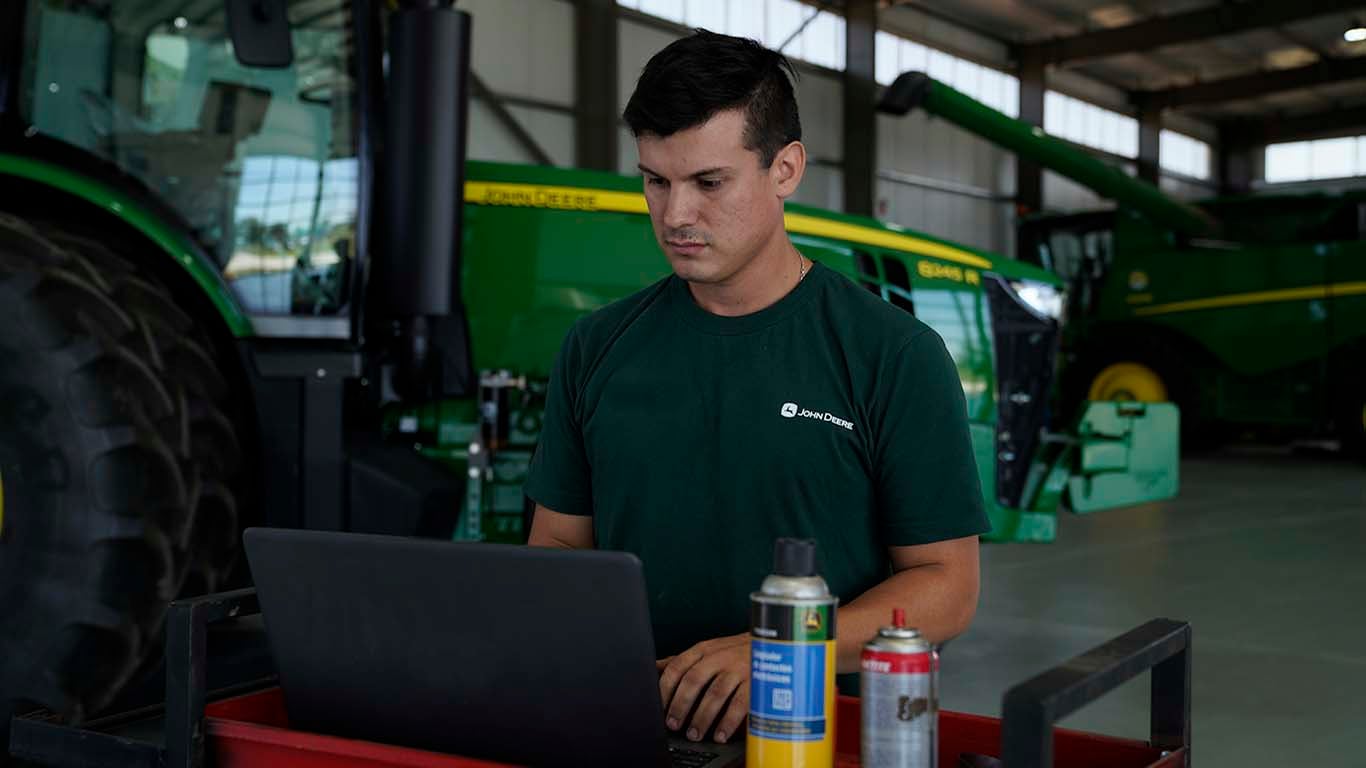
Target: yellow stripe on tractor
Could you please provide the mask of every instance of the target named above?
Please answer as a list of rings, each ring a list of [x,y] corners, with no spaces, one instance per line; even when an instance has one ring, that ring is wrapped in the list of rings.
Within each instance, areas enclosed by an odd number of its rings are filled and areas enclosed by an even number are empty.
[[[1135,315],[1146,316],[1208,309],[1302,300],[1328,299],[1344,296],[1366,294],[1366,281],[1296,287],[1289,289],[1233,294],[1147,306],[1134,310]]]
[[[873,246],[905,251],[984,269],[991,269],[991,261],[962,249],[907,234],[883,230],[796,213],[786,213],[785,218],[788,231],[800,234],[806,234]]]
[[[465,185],[465,202],[479,205],[546,208],[564,210],[618,212],[636,214],[648,214],[648,208],[643,194],[576,187],[471,181]],[[990,269],[992,264],[989,260],[960,248],[904,233],[797,213],[785,213],[785,221],[788,232],[828,238],[853,243],[905,251],[983,269]]]

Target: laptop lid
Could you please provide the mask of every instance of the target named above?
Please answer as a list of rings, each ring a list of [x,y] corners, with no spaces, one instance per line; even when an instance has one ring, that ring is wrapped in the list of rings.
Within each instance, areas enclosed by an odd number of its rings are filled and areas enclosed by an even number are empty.
[[[306,730],[529,765],[651,765],[662,757],[665,741],[643,571],[635,556],[616,552],[572,551],[301,530],[247,529],[244,540],[292,726]]]

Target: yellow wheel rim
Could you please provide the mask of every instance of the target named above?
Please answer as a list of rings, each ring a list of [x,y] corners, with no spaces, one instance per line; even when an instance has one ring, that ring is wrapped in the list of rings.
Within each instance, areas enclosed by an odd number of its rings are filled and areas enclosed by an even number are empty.
[[[1168,391],[1161,377],[1149,367],[1135,362],[1123,362],[1110,365],[1101,371],[1094,379],[1088,393],[1088,399],[1095,401],[1115,400],[1120,401],[1159,402],[1169,401]]]

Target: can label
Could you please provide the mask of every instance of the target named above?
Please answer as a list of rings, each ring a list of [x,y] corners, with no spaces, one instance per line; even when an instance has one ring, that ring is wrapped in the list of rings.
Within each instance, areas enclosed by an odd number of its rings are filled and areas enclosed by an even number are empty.
[[[865,673],[882,674],[929,674],[931,662],[929,652],[909,653],[891,653],[883,651],[864,650],[861,659],[861,668]]]
[[[937,706],[932,685],[930,652],[892,653],[865,649],[861,658],[861,706],[862,714],[861,759],[865,768],[931,768],[934,764]]]
[[[826,733],[825,688],[825,645],[798,645],[752,640],[752,657],[750,731],[768,738],[789,741],[813,741],[822,739]]]
[[[751,668],[749,728],[747,764],[754,766],[830,765],[833,759],[835,674],[834,604],[818,604],[795,606],[756,602],[752,604]]]

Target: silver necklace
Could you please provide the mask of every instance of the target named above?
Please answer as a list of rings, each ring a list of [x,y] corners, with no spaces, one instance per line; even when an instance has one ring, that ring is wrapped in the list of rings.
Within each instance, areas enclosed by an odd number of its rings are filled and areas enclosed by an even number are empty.
[[[805,260],[799,252],[798,254],[800,271],[799,272],[799,276],[798,285],[803,280],[808,270],[808,266]]]

